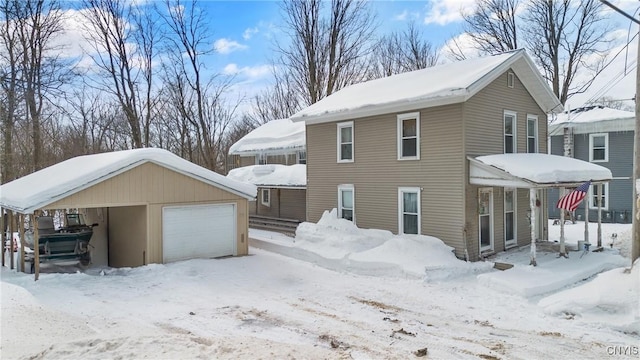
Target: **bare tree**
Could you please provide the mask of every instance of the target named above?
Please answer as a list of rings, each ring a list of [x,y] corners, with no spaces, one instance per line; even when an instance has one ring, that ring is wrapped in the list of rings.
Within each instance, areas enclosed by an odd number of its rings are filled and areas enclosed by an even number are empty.
[[[518,29],[516,25],[516,14],[520,5],[520,0],[478,0],[474,11],[470,13],[463,12],[463,17],[465,25],[465,31],[471,38],[477,49],[484,53],[493,54],[518,49]]]
[[[583,0],[577,7],[571,0],[555,1],[531,1],[525,19],[527,24],[525,28],[531,52],[538,65],[542,67],[544,76],[551,84],[553,90],[563,104],[571,96],[586,91],[596,77],[604,68],[606,52],[601,50],[604,44],[608,45],[606,34],[610,29],[602,14],[602,4],[596,0]],[[576,83],[576,75],[583,69],[590,73],[586,80],[581,83]]]
[[[169,61],[165,64],[164,79],[166,84],[172,84],[164,88],[172,102],[166,105],[174,106],[173,112],[179,115],[180,126],[186,135],[194,134],[196,150],[188,149],[191,160],[215,171],[224,165],[224,153],[220,150],[224,134],[232,121],[240,101],[231,102],[226,98],[232,79],[217,74],[205,76],[203,56],[213,51],[208,32],[207,16],[203,10],[199,8],[195,0],[186,5],[179,0],[167,0],[165,4],[167,13],[163,18],[169,30],[167,34]],[[181,142],[187,141],[192,138],[184,138]]]
[[[568,0],[528,0],[520,16],[519,0],[480,0],[473,14],[464,14],[466,26],[465,33],[470,37],[475,48],[484,53],[494,54],[513,49],[524,45],[540,67],[543,75],[549,82],[556,95],[563,104],[573,95],[586,91],[604,67],[609,45],[606,35],[610,28],[603,16],[601,3],[596,0],[586,0],[579,2]],[[583,74],[584,81],[578,81],[577,74]],[[453,49],[457,58],[461,57],[460,52]]]
[[[87,38],[94,50],[91,57],[103,76],[97,87],[104,92],[114,95],[120,104],[125,115],[130,128],[131,146],[138,148],[149,145],[149,132],[152,113],[152,63],[157,35],[157,29],[152,16],[139,13],[130,2],[123,0],[83,0],[84,6],[88,9],[85,13],[88,21]]]
[[[245,122],[251,120],[254,128],[271,120],[288,118],[300,109],[300,97],[292,87],[292,83],[291,74],[287,72],[279,71],[277,69],[273,71],[274,81],[274,85],[255,96],[252,100],[252,110],[248,119],[244,120]]]
[[[376,27],[375,19],[366,1],[362,0],[332,0],[327,14],[328,18],[323,16],[324,1],[318,0],[301,1],[297,0],[287,0],[282,3],[285,27],[291,41],[287,46],[277,44],[277,50],[281,56],[280,61],[292,75],[292,87],[303,96],[303,103],[312,104],[347,85],[362,81],[366,75],[365,57],[370,51],[374,31]]]
[[[436,50],[424,37],[423,33],[419,30],[414,22],[409,22],[406,30],[399,32],[395,32],[380,39],[373,52],[370,74],[370,78],[378,78],[434,66],[438,60],[438,55]]]

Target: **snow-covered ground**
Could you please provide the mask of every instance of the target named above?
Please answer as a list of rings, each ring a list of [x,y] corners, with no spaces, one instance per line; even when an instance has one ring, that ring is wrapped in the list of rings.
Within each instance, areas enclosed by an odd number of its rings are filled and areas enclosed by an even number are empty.
[[[303,223],[295,237],[251,229],[252,245],[250,256],[208,260],[193,260],[162,265],[155,264],[131,269],[90,268],[81,273],[72,266],[43,266],[44,272],[36,283],[31,276],[2,268],[1,297],[1,359],[35,358],[132,359],[252,358],[395,359],[415,358],[426,353],[426,358],[530,359],[535,358],[637,358],[640,339],[639,266],[627,272],[630,225],[608,224],[603,225],[604,252],[571,251],[568,259],[558,258],[552,246],[539,246],[538,267],[529,267],[529,247],[505,252],[489,260],[514,264],[508,271],[494,270],[491,262],[466,263],[456,259],[448,247],[435,238],[423,236],[399,237],[385,231],[359,229],[328,214],[317,224]],[[583,223],[566,226],[566,236],[569,246],[583,237]],[[558,238],[559,227],[550,225],[551,239]],[[613,232],[617,235],[612,247],[608,246]]]

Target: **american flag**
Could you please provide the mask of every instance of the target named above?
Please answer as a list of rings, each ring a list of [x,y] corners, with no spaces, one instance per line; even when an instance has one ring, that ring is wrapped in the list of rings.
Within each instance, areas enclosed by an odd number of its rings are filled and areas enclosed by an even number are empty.
[[[571,192],[567,194],[560,198],[556,206],[557,208],[564,209],[570,211],[574,211],[585,197],[592,182],[587,181]]]

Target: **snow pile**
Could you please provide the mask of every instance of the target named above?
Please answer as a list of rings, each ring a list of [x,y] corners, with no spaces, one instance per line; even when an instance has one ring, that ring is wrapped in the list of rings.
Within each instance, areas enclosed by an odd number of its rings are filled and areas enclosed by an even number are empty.
[[[269,165],[254,165],[237,168],[230,171],[227,177],[231,179],[256,185],[261,186],[275,187],[279,186],[306,187],[306,165],[302,164],[288,165],[283,165],[271,164]]]
[[[254,155],[260,152],[278,150],[304,150],[306,147],[306,141],[305,122],[295,123],[288,119],[279,119],[270,121],[255,129],[232,145],[229,150],[229,154],[240,155]]]
[[[640,334],[640,260],[636,260],[632,269],[618,268],[599,274],[591,281],[570,289],[553,294],[540,300],[538,304],[548,314],[556,316],[576,318],[586,322],[596,323],[601,326],[608,326],[623,332]]]
[[[608,180],[612,179],[612,174],[610,170],[602,166],[577,159],[561,156],[547,154],[531,153],[519,153],[515,154],[503,154],[480,156],[475,159],[487,165],[490,165],[518,177],[531,180],[538,183],[547,184],[569,182],[583,182],[589,180]]]
[[[328,268],[368,275],[385,276],[398,276],[420,278],[431,281],[445,279],[488,271],[492,268],[493,263],[467,263],[456,258],[451,247],[444,244],[441,240],[434,237],[421,235],[395,235],[389,231],[374,229],[360,229],[350,221],[338,218],[336,209],[325,212],[317,224],[306,222],[299,225],[295,237],[288,250],[288,254],[294,253],[307,259],[315,257],[315,262]],[[301,251],[316,255],[314,256],[304,256]]]

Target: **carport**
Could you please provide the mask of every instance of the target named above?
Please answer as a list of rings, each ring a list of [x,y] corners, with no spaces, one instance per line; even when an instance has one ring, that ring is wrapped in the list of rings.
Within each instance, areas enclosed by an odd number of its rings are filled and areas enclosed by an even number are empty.
[[[0,207],[20,219],[17,223],[23,225],[25,216],[31,216],[32,225],[43,210],[74,210],[83,214],[87,223],[97,223],[91,242],[93,263],[115,267],[132,267],[155,263],[165,263],[188,259],[246,255],[248,251],[248,201],[255,199],[256,186],[232,180],[190,162],[162,149],[146,148],[75,157],[0,186]],[[39,255],[36,251],[34,263],[36,281],[39,275]],[[20,247],[20,269],[24,269],[24,248]]]
[[[472,157],[468,157],[469,163],[469,183],[475,185],[521,188],[529,189],[530,214],[536,214],[536,194],[539,189],[560,188],[560,194],[564,195],[565,189],[577,187],[590,180],[592,185],[600,188],[599,193],[601,193],[601,186],[612,179],[612,174],[610,170],[599,165],[568,157],[554,155],[533,153],[519,153],[515,154],[503,154]],[[536,265],[536,217],[531,215],[531,265]],[[560,256],[567,256],[564,244],[564,218],[561,219]],[[601,245],[601,215],[598,215],[598,244]],[[589,239],[588,230],[588,216],[585,220],[585,239]],[[602,213],[599,206],[598,214]]]

